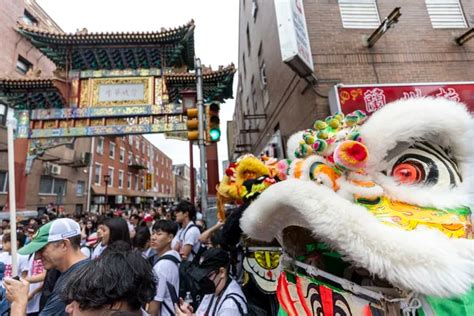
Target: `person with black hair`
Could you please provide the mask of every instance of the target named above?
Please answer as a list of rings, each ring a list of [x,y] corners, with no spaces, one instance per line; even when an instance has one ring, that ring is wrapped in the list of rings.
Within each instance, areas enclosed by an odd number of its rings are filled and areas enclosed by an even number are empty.
[[[173,241],[172,248],[179,252],[183,261],[188,261],[192,262],[194,257],[198,252],[200,248],[200,244],[199,237],[201,233],[198,226],[194,223],[196,211],[193,205],[187,201],[180,201],[175,207],[174,213],[176,217],[176,221],[181,227],[178,231],[176,236]]]
[[[174,296],[178,297],[179,283],[179,267],[181,260],[179,253],[171,248],[172,241],[177,231],[177,226],[174,222],[166,220],[159,220],[154,224],[151,242],[151,247],[157,252],[152,263],[154,272],[156,276],[157,286],[156,292],[152,302],[150,303],[148,312],[153,316],[163,316],[174,315],[174,305],[172,300],[171,291],[175,291]]]
[[[155,252],[150,246],[150,241],[151,235],[149,229],[146,227],[139,227],[136,229],[136,233],[132,241],[133,247],[133,248],[143,254],[141,255],[146,259],[155,254]]]
[[[228,253],[222,249],[218,248],[214,248],[205,251],[202,255],[200,265],[193,270],[192,275],[194,279],[199,281],[201,291],[204,296],[194,315],[224,316],[240,316],[248,314],[247,301],[238,283],[230,277],[229,272],[230,259]],[[176,316],[193,315],[193,308],[182,300],[179,305],[175,305]]]
[[[98,244],[94,250],[92,255],[92,259],[96,259],[100,256],[107,246],[119,240],[121,240],[131,245],[131,241],[128,226],[126,222],[123,218],[106,218],[98,227],[98,232],[101,237],[101,243]]]

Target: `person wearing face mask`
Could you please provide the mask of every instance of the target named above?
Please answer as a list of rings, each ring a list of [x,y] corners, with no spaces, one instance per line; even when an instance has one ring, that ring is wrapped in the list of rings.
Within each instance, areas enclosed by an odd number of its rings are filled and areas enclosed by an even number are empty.
[[[200,265],[192,270],[193,278],[199,281],[201,293],[205,294],[195,313],[194,314],[191,306],[181,300],[179,306],[176,303],[176,315],[181,316],[186,315],[209,316],[235,316],[246,315],[248,312],[246,299],[239,284],[229,276],[229,271],[230,259],[228,253],[222,249],[218,248],[214,248],[205,251],[202,255]]]

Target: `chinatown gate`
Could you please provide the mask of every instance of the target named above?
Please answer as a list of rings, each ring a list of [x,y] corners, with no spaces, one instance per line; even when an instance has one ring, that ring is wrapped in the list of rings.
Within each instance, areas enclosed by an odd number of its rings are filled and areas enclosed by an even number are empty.
[[[15,145],[15,172],[16,204],[18,209],[25,209],[26,173],[36,156],[48,149],[69,142],[76,137],[115,136],[134,134],[163,133],[185,140],[188,118],[183,97],[191,94],[196,105],[196,74],[188,71],[195,69],[194,44],[194,21],[183,26],[158,32],[132,33],[91,33],[80,31],[75,34],[53,33],[29,26],[19,25],[17,31],[57,65],[56,78],[0,79],[0,101],[15,110],[17,122]],[[232,97],[232,86],[235,67],[231,65],[216,71],[203,69],[201,91],[202,102],[221,102]],[[213,193],[218,182],[217,143],[209,143],[206,149],[208,153],[207,166],[209,194]]]

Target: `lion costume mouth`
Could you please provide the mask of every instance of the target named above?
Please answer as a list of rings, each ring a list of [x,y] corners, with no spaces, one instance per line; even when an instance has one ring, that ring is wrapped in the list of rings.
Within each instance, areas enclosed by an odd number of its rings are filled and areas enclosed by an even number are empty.
[[[270,241],[276,236],[280,236],[283,229],[290,226],[297,226],[309,229],[317,237],[331,246],[356,265],[362,267],[397,286],[413,290],[422,294],[442,296],[450,296],[466,293],[474,282],[474,248],[469,240],[449,238],[440,232],[432,229],[419,228],[412,231],[407,231],[381,223],[364,208],[339,197],[336,193],[324,186],[313,183],[291,179],[276,184],[267,189],[262,195],[247,208],[241,220],[241,227],[246,234],[258,240]]]
[[[274,184],[264,191],[245,211],[240,222],[243,231],[253,239],[269,241],[276,237],[282,241],[284,228],[295,226],[307,229],[319,240],[325,242],[355,266],[360,267],[398,287],[422,294],[444,297],[450,297],[468,292],[474,283],[474,241],[469,239],[472,233],[468,203],[470,184],[467,174],[472,158],[466,134],[472,123],[472,118],[461,104],[444,99],[422,98],[398,101],[384,107],[363,123],[360,130],[355,130],[353,120],[361,119],[355,116],[345,122],[335,115],[326,123],[319,121],[314,124],[319,130],[300,133],[298,143],[292,150],[302,158],[294,160],[289,174],[295,178]],[[324,163],[340,170],[336,175],[323,168]],[[352,185],[353,182],[373,182],[374,185]],[[349,129],[349,133],[340,129],[341,123]]]

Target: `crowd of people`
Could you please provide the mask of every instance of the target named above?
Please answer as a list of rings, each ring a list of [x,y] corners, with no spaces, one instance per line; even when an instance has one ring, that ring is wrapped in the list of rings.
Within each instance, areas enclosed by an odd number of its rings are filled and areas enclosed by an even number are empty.
[[[162,208],[140,211],[135,209],[127,212],[117,210],[105,215],[93,214],[54,218],[55,214],[46,214],[17,227],[18,258],[16,269],[12,268],[11,237],[8,220],[2,221],[2,249],[0,255],[1,294],[0,315],[206,315],[246,315],[248,311],[246,298],[241,289],[241,281],[234,266],[235,262],[217,234],[224,223],[219,222],[213,227],[207,228],[201,214],[188,201],[182,201],[168,210]],[[18,271],[18,275],[13,275],[13,269]]]

